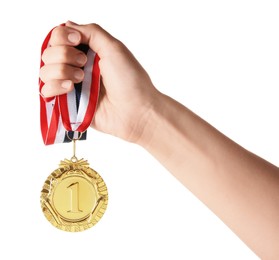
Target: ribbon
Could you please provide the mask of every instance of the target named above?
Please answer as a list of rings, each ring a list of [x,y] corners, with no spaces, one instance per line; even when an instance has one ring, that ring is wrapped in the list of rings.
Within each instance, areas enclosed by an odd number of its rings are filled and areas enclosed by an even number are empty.
[[[51,145],[49,144],[68,142],[78,138],[85,140],[86,138],[86,131],[93,119],[97,105],[100,86],[100,72],[98,63],[99,59],[98,55],[86,45],[81,44],[75,48],[83,51],[87,56],[87,62],[83,68],[85,76],[82,82],[74,85],[74,90],[68,93],[49,98],[46,98],[40,95],[40,122],[42,137],[45,145]],[[49,41],[54,27],[46,37],[42,45],[41,52],[41,57],[45,49],[50,46]],[[40,93],[45,83],[39,78],[39,89]],[[41,58],[40,67],[44,66],[44,63]]]

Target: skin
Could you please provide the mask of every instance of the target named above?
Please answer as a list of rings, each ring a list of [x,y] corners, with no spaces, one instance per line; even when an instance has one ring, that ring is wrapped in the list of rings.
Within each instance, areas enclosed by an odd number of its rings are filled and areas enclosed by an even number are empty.
[[[82,43],[88,44],[100,57],[99,64],[102,76],[100,97],[97,111],[91,126],[96,129],[142,146],[173,174],[178,180],[194,194],[209,208],[229,227],[262,259],[279,259],[279,169],[275,166],[241,147],[191,111],[171,98],[159,92],[154,86],[147,73],[123,43],[116,39],[98,25],[94,24],[78,25],[68,21],[64,27],[60,26],[54,29],[50,42],[51,47],[46,49],[42,58],[45,64],[40,71],[40,78],[45,84],[41,93],[46,97],[58,95],[72,91],[74,83],[82,81],[84,75],[81,67],[86,63],[86,55],[72,47]]]

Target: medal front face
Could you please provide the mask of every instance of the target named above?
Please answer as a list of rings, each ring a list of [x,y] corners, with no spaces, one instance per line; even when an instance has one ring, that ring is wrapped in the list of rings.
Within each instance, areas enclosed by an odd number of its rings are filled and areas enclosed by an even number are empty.
[[[98,173],[89,167],[89,165],[86,160],[80,159],[82,160],[65,160],[60,163],[59,168],[52,172],[45,182],[41,194],[41,204],[42,210],[45,216],[51,224],[60,229],[65,231],[76,232],[85,230],[96,224],[101,218],[105,212],[108,202],[108,194],[106,184]]]

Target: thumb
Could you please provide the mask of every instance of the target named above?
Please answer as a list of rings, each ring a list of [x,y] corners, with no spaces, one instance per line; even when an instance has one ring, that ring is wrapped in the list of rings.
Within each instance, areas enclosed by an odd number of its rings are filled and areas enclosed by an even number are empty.
[[[113,51],[113,47],[115,47],[115,43],[119,41],[111,35],[100,26],[97,24],[92,23],[92,24],[79,25],[70,21],[67,21],[65,25],[68,27],[78,30],[81,34],[82,38],[80,42],[86,44],[99,55],[100,58],[104,57],[107,54]]]

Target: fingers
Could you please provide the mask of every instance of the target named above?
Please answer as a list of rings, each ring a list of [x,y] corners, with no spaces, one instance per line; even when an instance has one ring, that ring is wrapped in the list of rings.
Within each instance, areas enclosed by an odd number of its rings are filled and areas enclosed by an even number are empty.
[[[45,97],[49,97],[66,93],[73,89],[73,84],[83,81],[84,74],[80,67],[85,65],[87,58],[85,54],[81,51],[74,48],[81,43],[86,44],[97,53],[101,59],[107,55],[109,55],[125,48],[123,44],[112,36],[98,25],[95,24],[79,25],[67,21],[66,26],[57,26],[52,32],[49,43],[50,47],[45,50],[42,57],[44,64],[40,71],[40,78],[45,83],[43,88],[41,91]]]
[[[87,60],[87,56],[81,51],[73,47],[69,46],[52,46],[54,47],[47,48],[44,52],[42,56],[42,61],[43,59],[44,64],[48,65],[49,64],[58,64],[58,63],[71,65],[73,66],[80,67],[84,66]]]
[[[60,64],[50,64],[50,65],[42,67],[40,71],[40,76],[41,80],[45,83],[53,79],[65,80],[67,79],[73,81],[74,83],[78,83],[81,82],[84,76],[84,73],[82,69],[68,65]]]
[[[93,24],[79,25],[69,21],[66,23],[66,27],[70,29],[68,30],[72,30],[74,29],[80,32],[81,38],[81,42],[88,45],[92,49],[97,53],[101,59],[106,55],[117,50],[115,49],[120,47],[121,48],[125,46],[118,40],[111,35],[100,26],[96,24]]]
[[[66,26],[57,26],[57,27],[53,29],[49,43],[52,46],[62,45],[77,46],[81,41],[81,33],[76,30]]]
[[[50,64],[42,67],[40,71],[40,76],[41,80],[45,83],[41,91],[42,95],[46,97],[50,97],[66,93],[72,90],[74,85],[74,83],[78,83],[82,81],[84,77],[84,73],[82,69],[68,65],[62,64]]]
[[[49,97],[52,97],[58,95],[65,94],[73,90],[74,86],[72,81],[70,80],[51,80],[47,82],[46,82],[43,87],[41,91],[42,96],[47,98]]]
[[[82,81],[84,77],[84,73],[81,67],[84,66],[87,60],[87,56],[83,52],[73,47],[79,44],[81,40],[81,36],[79,32],[73,29],[62,26],[57,26],[53,31],[49,43],[51,47],[47,48],[44,52],[42,56],[42,60],[44,64],[40,71],[40,79],[45,83],[40,93],[45,97],[51,97],[57,95],[64,94],[72,90],[74,86],[74,83],[78,83]]]
[[[70,46],[76,46],[81,43],[87,44],[92,49],[102,58],[102,55],[109,51],[110,52],[119,41],[112,36],[106,31],[97,24],[93,24],[79,25],[72,22],[68,21],[65,26],[60,26],[56,27],[53,31],[49,42],[50,46],[59,46],[63,45]]]

